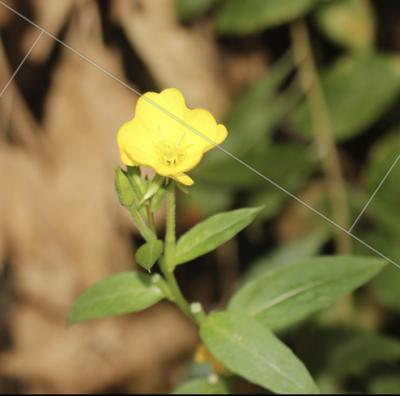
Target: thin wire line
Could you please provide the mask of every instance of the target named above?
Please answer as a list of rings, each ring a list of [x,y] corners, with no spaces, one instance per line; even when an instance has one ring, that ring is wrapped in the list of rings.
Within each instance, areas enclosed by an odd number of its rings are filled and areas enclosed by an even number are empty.
[[[0,97],[2,97],[2,96],[5,92],[14,79],[18,72],[21,68],[27,59],[38,42],[44,33],[42,30],[41,32],[36,39],[33,44],[20,63],[17,68],[12,75],[0,93]]]
[[[386,180],[398,162],[400,158],[400,153],[394,162],[381,181],[362,210],[361,211],[348,231],[351,232],[370,204],[376,195],[379,191]]]
[[[283,187],[273,180],[266,176],[246,162],[237,157],[229,151],[224,148],[220,145],[216,143],[207,136],[193,127],[192,126],[169,111],[150,98],[142,94],[141,92],[130,86],[86,56],[79,51],[73,48],[48,31],[37,24],[19,12],[0,0],[0,4],[53,39],[57,42],[77,55],[93,66],[137,95],[171,118],[209,143],[239,163],[295,200],[323,219],[339,229],[372,251],[379,256],[400,269],[400,265],[370,245],[353,234],[349,231],[332,220],[321,212],[314,208],[298,197]]]

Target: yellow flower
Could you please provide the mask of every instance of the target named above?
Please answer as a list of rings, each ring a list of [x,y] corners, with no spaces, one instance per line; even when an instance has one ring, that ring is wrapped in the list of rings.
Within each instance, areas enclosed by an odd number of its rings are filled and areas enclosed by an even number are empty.
[[[204,344],[200,344],[196,349],[194,356],[194,361],[197,363],[207,363],[211,365],[214,373],[220,375],[228,374],[229,373],[228,369],[213,356],[208,349]]]
[[[187,109],[184,98],[180,91],[174,88],[164,89],[161,93],[149,92],[138,99],[135,116],[132,120],[126,123],[118,131],[118,143],[121,159],[124,164],[131,166],[143,165],[153,168],[158,174],[172,178],[185,185],[190,185],[194,182],[185,172],[191,170],[200,162],[204,153],[214,147],[212,143],[219,144],[225,140],[227,133],[225,126],[217,123],[213,116],[207,111],[203,109]],[[194,131],[189,129],[187,125],[194,129],[207,138],[197,135]]]

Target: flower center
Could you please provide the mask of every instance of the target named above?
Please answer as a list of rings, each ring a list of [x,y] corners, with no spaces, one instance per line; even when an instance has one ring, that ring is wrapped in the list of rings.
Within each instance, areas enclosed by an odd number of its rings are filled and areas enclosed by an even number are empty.
[[[176,166],[184,160],[186,156],[187,149],[193,145],[191,144],[184,144],[186,133],[181,134],[177,140],[172,143],[167,140],[161,128],[159,127],[162,139],[158,147],[159,150],[160,160],[163,164],[167,166],[172,167]]]
[[[171,145],[171,144],[162,143],[160,146],[160,159],[163,164],[171,167],[177,165],[181,162],[182,162],[185,157],[185,154],[184,149],[175,144]]]

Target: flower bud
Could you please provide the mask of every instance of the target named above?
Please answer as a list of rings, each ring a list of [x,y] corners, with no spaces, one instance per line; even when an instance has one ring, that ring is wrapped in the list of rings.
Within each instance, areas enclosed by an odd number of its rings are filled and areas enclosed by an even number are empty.
[[[128,207],[132,206],[135,201],[135,196],[132,187],[126,174],[120,167],[115,169],[115,186],[120,203],[124,206]]]

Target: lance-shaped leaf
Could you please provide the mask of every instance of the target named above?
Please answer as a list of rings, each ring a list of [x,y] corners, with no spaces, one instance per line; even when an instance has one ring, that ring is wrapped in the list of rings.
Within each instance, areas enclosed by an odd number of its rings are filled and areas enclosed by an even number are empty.
[[[286,23],[305,14],[313,7],[317,0],[253,0],[249,1],[237,0],[226,0],[222,6],[216,16],[216,27],[218,32],[224,34],[246,34],[258,32],[270,27]]]
[[[311,314],[330,305],[343,295],[352,291],[365,283],[381,271],[386,264],[383,260],[365,257],[347,256],[336,256],[332,257],[317,257],[303,260],[293,264],[272,270],[259,277],[244,284],[233,297],[229,305],[229,310],[244,311],[253,316],[272,329],[277,330],[287,327],[305,318]]]
[[[149,271],[157,261],[161,255],[163,250],[163,242],[160,240],[154,240],[144,244],[137,250],[136,255],[136,260],[140,266],[144,268]]]
[[[74,305],[69,318],[69,323],[74,324],[86,320],[141,311],[160,301],[164,296],[162,292],[152,281],[151,277],[145,274],[133,272],[127,272],[114,275],[99,282],[86,290],[78,299]]]
[[[255,319],[245,313],[231,312],[212,313],[201,324],[200,333],[203,341],[214,356],[231,371],[243,377],[249,381],[268,389],[276,393],[289,394],[317,394],[318,390],[312,378],[303,364],[286,345],[281,342],[270,330]]]
[[[196,225],[179,239],[176,247],[175,256],[175,264],[181,264],[194,259],[211,251],[223,243],[227,241],[251,223],[256,216],[262,209],[262,206],[255,208],[245,208],[217,214]]]

